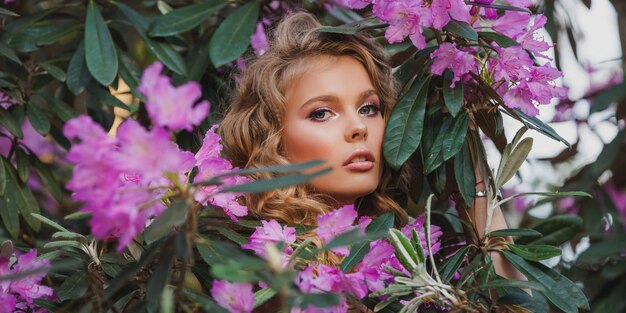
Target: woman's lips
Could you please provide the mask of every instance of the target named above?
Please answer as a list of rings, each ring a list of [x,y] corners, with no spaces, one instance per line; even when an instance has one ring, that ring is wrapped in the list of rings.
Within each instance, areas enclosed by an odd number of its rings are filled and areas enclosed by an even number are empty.
[[[357,149],[344,161],[343,166],[344,168],[355,171],[368,171],[374,167],[374,159],[373,155],[369,150],[363,149]]]
[[[370,161],[360,161],[362,162],[358,162],[350,163],[344,166],[344,168],[355,171],[368,171],[374,167],[374,162]]]

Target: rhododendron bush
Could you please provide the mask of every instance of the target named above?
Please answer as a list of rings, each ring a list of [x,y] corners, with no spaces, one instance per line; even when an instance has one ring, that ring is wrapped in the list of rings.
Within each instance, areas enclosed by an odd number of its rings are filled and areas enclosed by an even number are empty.
[[[566,148],[555,164],[577,150],[539,116],[540,106],[557,106],[558,119],[568,120],[574,100],[568,99],[551,41],[541,32],[546,25],[553,27],[553,0],[543,7],[528,0],[486,0],[182,1],[6,1],[0,11],[0,267],[0,312],[202,312],[346,312],[350,310],[393,312],[587,311],[596,306],[618,311],[624,308],[626,196],[623,186],[624,168],[616,161],[625,153],[623,124],[614,140],[608,143],[596,162],[583,167],[562,186],[523,193],[500,191],[527,159],[534,140],[526,134],[538,132]],[[393,215],[360,216],[351,204],[317,217],[317,226],[292,225],[252,218],[240,196],[304,183],[332,169],[314,171],[324,160],[260,169],[239,169],[224,157],[217,129],[230,92],[249,59],[268,50],[272,27],[283,15],[300,10],[311,11],[329,26],[318,31],[345,34],[368,32],[386,47],[402,92],[385,130],[384,158],[396,172],[412,172],[409,182],[396,181],[398,194],[392,195],[411,215],[409,224],[395,229]],[[473,228],[458,217],[476,197],[475,165],[482,171],[487,187],[489,221],[496,206],[506,208],[528,194],[538,196],[555,209],[542,218],[525,213],[515,227],[472,239]],[[603,105],[590,113],[615,110],[611,103],[625,98],[624,85],[618,78],[614,84],[597,88],[586,97]],[[495,274],[493,257],[497,253],[529,279],[511,280]],[[568,263],[559,258],[563,249],[571,250],[583,238],[591,242],[590,248]],[[487,144],[498,147],[499,164],[487,163]],[[252,181],[245,175],[261,171],[274,174],[274,179]],[[521,126],[514,136],[505,136],[504,128],[517,120]],[[617,292],[598,292],[615,282]],[[515,236],[515,244],[503,243],[503,236]]]

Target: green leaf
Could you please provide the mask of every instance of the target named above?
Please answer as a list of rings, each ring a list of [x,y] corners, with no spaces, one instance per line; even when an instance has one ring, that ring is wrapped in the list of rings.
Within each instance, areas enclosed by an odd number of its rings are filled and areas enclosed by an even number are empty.
[[[565,143],[569,148],[572,145],[559,135],[553,128],[542,121],[536,117],[527,115],[518,109],[512,109],[512,113],[506,110],[504,112],[516,119],[520,121],[527,127],[535,130],[553,139]]]
[[[498,279],[481,284],[478,288],[481,289],[504,288],[519,288],[523,289],[526,288],[538,290],[543,292],[546,289],[542,285],[536,282],[530,281],[511,280],[503,279]]]
[[[168,68],[178,74],[185,76],[187,75],[187,69],[183,59],[170,44],[163,42],[153,40],[148,37],[146,33],[149,25],[145,18],[131,8],[121,2],[117,2],[116,5],[134,27],[145,42],[151,52]]]
[[[36,213],[32,213],[31,216],[52,227],[62,232],[70,232],[68,229],[51,220],[44,216]]]
[[[593,196],[585,192],[581,191],[568,191],[560,192],[556,191],[558,192],[530,192],[520,193],[520,195],[538,195],[546,197],[556,197],[575,196],[593,198]]]
[[[18,16],[20,15],[14,12],[4,8],[0,8],[0,15],[14,16]]]
[[[426,99],[428,91],[428,77],[414,81],[407,93],[400,99],[394,108],[386,127],[384,136],[383,147],[384,156],[388,163],[395,169],[399,169],[417,149],[421,140],[424,126],[424,119],[426,108]]]
[[[215,67],[219,67],[236,59],[245,52],[249,44],[251,37],[254,33],[258,18],[260,6],[259,1],[250,1],[250,2],[238,8],[222,22],[213,35],[209,44],[209,55]]]
[[[518,244],[534,245],[543,244],[548,245],[559,246],[572,238],[581,231],[583,222],[580,217],[573,215],[557,215],[546,220],[533,228],[544,236],[535,239],[526,237],[516,240]]]
[[[16,55],[14,50],[3,42],[1,40],[0,42],[0,55],[2,55],[15,62],[19,64],[23,64],[22,63],[18,56]]]
[[[23,137],[23,133],[19,124],[18,123],[10,113],[3,108],[0,108],[0,126],[4,127],[6,129],[12,134],[20,139],[24,138]]]
[[[451,19],[449,23],[443,28],[448,31],[454,35],[463,37],[472,41],[478,41],[478,33],[474,30],[472,26],[465,22],[455,20]]]
[[[94,0],[90,0],[86,11],[85,32],[84,40],[85,48],[85,58],[89,71],[96,80],[103,85],[107,86],[111,84],[117,76],[118,68],[118,60],[115,46],[108,28],[99,10],[96,6]]]
[[[178,8],[156,18],[150,25],[148,32],[149,36],[170,36],[191,30],[207,19],[210,16],[220,11],[228,2],[223,0],[210,0],[210,1]]]
[[[448,129],[452,128],[453,117],[447,117],[443,122],[438,132],[436,137],[430,145],[422,145],[423,152],[425,152],[424,159],[424,174],[428,174],[436,169],[444,162],[443,153],[442,148],[443,150],[444,139],[448,134]]]
[[[600,242],[596,242],[592,243],[590,247],[586,250],[578,257],[577,262],[584,264],[595,264],[599,263],[603,265],[608,258],[613,257],[617,257],[626,250],[626,234],[622,233],[623,234],[617,234],[605,239],[607,241]],[[621,264],[625,264],[622,261]]]
[[[147,227],[144,233],[144,238],[149,244],[154,242],[170,233],[172,228],[180,225],[185,222],[189,208],[189,205],[186,200],[176,200],[159,216]]]
[[[344,247],[359,241],[363,240],[363,236],[360,235],[360,229],[352,229],[352,230],[342,233],[337,236],[322,246],[319,250],[319,252],[327,251],[339,247]]]
[[[527,260],[532,261],[538,261],[547,259],[561,255],[561,250],[560,248],[548,245],[530,245],[530,246],[515,244],[508,244],[508,246],[512,252],[521,257]]]
[[[515,229],[511,228],[512,229],[504,229],[493,231],[487,234],[487,236],[492,237],[518,236],[521,237],[541,237],[542,235],[541,233],[537,231],[532,229],[522,228]]]
[[[63,197],[60,184],[54,176],[51,170],[43,163],[37,158],[33,158],[35,171],[41,180],[43,184],[53,197],[60,203]]]
[[[106,104],[110,106],[117,107],[124,109],[128,111],[131,111],[127,104],[126,104],[116,97],[111,94],[108,89],[98,84],[94,83],[90,83],[87,88],[88,92],[100,102]]]
[[[514,40],[509,37],[499,33],[493,32],[478,32],[479,37],[492,41],[495,41],[500,47],[504,48],[521,45],[516,41]]]
[[[315,31],[319,32],[353,35],[363,30],[367,29],[376,28],[380,28],[384,27],[387,23],[382,23],[378,21],[378,19],[374,17],[369,17],[371,18],[366,18],[359,21],[339,26],[328,26],[319,28]]]
[[[530,136],[520,141],[520,142],[512,151],[506,158],[506,163],[500,166],[498,173],[496,177],[496,189],[500,188],[514,176],[517,171],[521,166],[526,159],[532,148],[533,140]]]
[[[43,69],[47,71],[49,75],[61,82],[65,82],[66,80],[66,75],[64,71],[60,68],[48,62],[42,62],[38,64],[43,68]]]
[[[225,188],[220,192],[260,192],[268,190],[283,188],[289,186],[302,184],[314,178],[325,174],[331,171],[331,168],[327,168],[310,174],[297,174],[284,176],[280,176],[275,178],[258,180],[248,183]]]
[[[62,23],[51,25],[47,23],[41,23],[44,25],[32,26],[15,33],[10,40],[9,44],[18,51],[26,53],[36,51],[42,46],[53,44],[57,42],[67,35],[73,32],[78,28],[78,24],[74,24]]]
[[[622,82],[622,83],[615,85],[604,90],[600,92],[592,98],[592,103],[589,114],[591,114],[605,110],[613,103],[619,102],[626,97],[626,82]]]
[[[27,182],[30,175],[31,166],[29,158],[22,148],[18,147],[15,151],[16,160],[18,177],[22,183],[26,183]]]
[[[452,122],[452,127],[450,127],[447,134],[443,139],[443,143],[442,147],[443,157],[444,161],[446,161],[455,155],[461,150],[465,140],[469,124],[469,115],[467,112],[463,112],[463,113],[455,118]]]
[[[460,112],[463,107],[464,101],[464,91],[462,82],[459,81],[455,83],[454,87],[451,87],[454,74],[451,70],[447,69],[444,73],[443,86],[443,96],[447,109],[454,118]]]
[[[458,271],[470,249],[470,246],[465,246],[456,252],[448,259],[442,264],[439,270],[440,276],[443,282],[449,282],[453,278],[455,273]]]
[[[463,145],[461,151],[454,157],[454,170],[456,182],[460,192],[466,204],[469,206],[473,203],[475,195],[475,183],[476,181],[475,174],[468,140]]]
[[[389,239],[390,243],[394,246],[395,250],[395,254],[398,260],[407,270],[411,272],[415,270],[419,265],[417,253],[410,242],[403,233],[396,229],[389,229]]]
[[[365,255],[369,252],[370,248],[370,241],[364,241],[356,244],[352,246],[350,250],[350,254],[343,260],[340,267],[343,272],[348,272],[362,260]],[[380,234],[378,233],[386,234],[389,229],[393,227],[394,219],[394,215],[391,213],[385,213],[374,220],[367,226],[365,232],[370,235],[373,234]]]
[[[147,250],[142,252],[139,262],[129,264],[123,267],[122,271],[117,275],[114,279],[110,280],[104,291],[103,296],[103,300],[105,301],[111,298],[112,296],[129,282],[130,282],[134,275],[156,257],[162,246],[162,241],[150,245]]]
[[[216,227],[216,229],[220,234],[239,245],[242,245],[248,243],[248,239],[247,238],[236,231],[230,228],[220,227]]]
[[[32,102],[27,105],[26,111],[28,118],[33,128],[39,133],[44,136],[47,135],[50,130],[51,125],[49,120],[46,114],[39,108],[37,104]]]
[[[255,292],[254,296],[255,298],[254,304],[254,308],[258,308],[261,305],[265,303],[277,294],[276,291],[271,288],[265,288]]]
[[[78,112],[61,100],[44,94],[38,94],[45,99],[51,110],[64,122],[66,122],[73,118],[78,116],[79,114]]]
[[[502,10],[519,11],[517,12],[531,13],[530,9],[525,8],[507,5],[495,4],[490,4],[478,2],[472,2],[466,1],[466,4],[480,7],[491,8]]]
[[[3,156],[0,156],[1,162],[0,166],[2,166],[5,177],[4,183],[5,185],[5,194],[0,199],[0,216],[7,232],[11,235],[11,237],[16,239],[18,236],[20,227],[19,222],[18,210],[15,207],[14,201],[12,201],[15,191],[15,186],[10,180],[11,176],[9,171],[13,171],[12,166]]]
[[[228,311],[222,308],[214,302],[214,300],[203,294],[187,288],[184,288],[183,291],[186,297],[193,301],[195,305],[200,305],[202,309],[202,312],[221,313],[228,313]]]
[[[59,287],[55,289],[55,294],[60,298],[58,299],[62,301],[79,298],[83,296],[87,290],[89,286],[89,281],[86,276],[86,272],[79,270],[71,276],[63,281],[63,282]]]
[[[25,184],[20,182],[16,171],[11,164],[7,162],[4,158],[2,158],[7,176],[5,195],[0,200],[2,202],[6,205],[9,210],[17,210],[22,216],[33,230],[39,231],[41,222],[30,214],[32,213],[40,213],[40,209],[38,203],[29,187]],[[1,207],[4,204],[0,204]]]
[[[91,80],[91,76],[87,67],[85,56],[85,52],[84,39],[78,45],[68,64],[66,84],[67,84],[69,90],[75,95],[82,93]]]
[[[159,309],[164,288],[170,279],[171,268],[174,260],[174,253],[162,253],[163,258],[160,259],[155,269],[148,280],[146,292],[147,306],[148,312],[159,312]]]
[[[534,281],[544,286],[544,294],[551,302],[561,310],[567,313],[573,313],[578,312],[578,308],[585,309],[589,309],[586,297],[578,287],[568,279],[558,273],[539,263],[528,263],[520,257],[506,250],[502,250],[501,252],[509,262],[524,274],[530,281]]]

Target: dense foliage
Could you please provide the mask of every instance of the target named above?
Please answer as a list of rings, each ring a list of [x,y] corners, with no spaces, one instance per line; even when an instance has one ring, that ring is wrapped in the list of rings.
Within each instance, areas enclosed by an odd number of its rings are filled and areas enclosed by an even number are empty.
[[[625,308],[626,195],[623,165],[618,161],[624,153],[623,123],[614,139],[606,144],[597,161],[579,168],[562,186],[530,192],[553,208],[545,219],[524,213],[519,227],[492,232],[475,242],[466,238],[458,212],[475,199],[475,163],[487,179],[488,214],[525,194],[497,194],[526,160],[534,142],[526,133],[535,131],[563,145],[564,152],[551,162],[564,163],[584,147],[569,143],[538,116],[538,106],[558,102],[559,120],[573,119],[566,88],[557,82],[562,73],[551,63],[550,46],[537,32],[545,26],[553,30],[552,1],[540,8],[525,0],[311,1],[6,1],[0,12],[0,218],[0,311],[120,312],[231,311],[345,312],[350,305],[382,312],[451,311],[488,312],[492,310],[546,312],[619,311]],[[396,198],[415,219],[402,229],[394,229],[394,216],[360,217],[351,205],[318,217],[318,226],[282,225],[273,220],[253,220],[237,199],[242,193],[257,192],[303,183],[328,171],[301,174],[320,162],[260,169],[237,169],[223,157],[215,126],[245,61],[268,50],[267,31],[286,13],[302,9],[312,12],[327,26],[319,31],[346,34],[368,32],[385,46],[403,91],[387,125],[383,148],[386,161],[396,170],[413,173],[409,182],[398,182]],[[616,110],[612,103],[626,98],[624,82],[601,87],[589,94],[591,114]],[[500,253],[529,280],[506,280],[495,273],[490,252]],[[563,247],[574,247],[583,237],[592,244],[572,261],[559,258]],[[491,173],[484,144],[491,141],[500,152],[500,162]],[[257,170],[276,173],[275,179],[251,181],[244,176]],[[503,128],[516,119],[523,127],[508,139]],[[516,244],[504,244],[501,236],[514,236]]]

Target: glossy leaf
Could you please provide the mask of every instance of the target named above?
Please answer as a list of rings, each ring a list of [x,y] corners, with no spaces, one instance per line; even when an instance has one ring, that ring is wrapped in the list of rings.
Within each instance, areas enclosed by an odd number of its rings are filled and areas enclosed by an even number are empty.
[[[68,105],[61,100],[44,94],[38,94],[45,99],[48,105],[51,109],[62,121],[66,122],[71,119],[78,116],[78,112]]]
[[[7,111],[5,109],[1,108],[0,109],[0,126],[4,127],[7,130],[12,134],[20,139],[24,138],[23,137],[23,133],[20,126],[13,116]]]
[[[62,200],[62,193],[60,184],[54,176],[53,172],[44,164],[37,158],[34,158],[33,162],[34,168],[36,172],[43,184],[53,197],[59,204]]]
[[[254,295],[255,299],[254,304],[254,308],[257,308],[268,301],[277,294],[277,292],[271,288],[263,288],[263,289],[256,291]]]
[[[501,168],[498,169],[498,173],[496,177],[496,188],[500,188],[513,177],[518,170],[526,159],[532,148],[533,139],[529,137],[520,141],[520,142],[511,152],[506,159],[506,163],[501,164]]]
[[[30,161],[28,156],[21,147],[15,148],[15,154],[17,166],[17,173],[21,183],[26,183],[30,175],[31,166]]]
[[[543,236],[539,238],[519,238],[516,242],[520,244],[533,245],[541,244],[558,246],[569,240],[582,230],[582,220],[580,217],[573,215],[557,215],[546,220],[532,228],[534,229],[542,234]]]
[[[19,64],[23,64],[19,58],[16,54],[14,50],[3,42],[0,41],[0,55],[2,55],[11,60]]]
[[[149,36],[170,36],[191,30],[196,27],[210,16],[220,11],[228,2],[223,0],[209,0],[211,1],[204,2],[175,9],[157,18],[150,24],[148,32]]]
[[[33,103],[29,103],[26,110],[27,115],[30,122],[33,128],[39,133],[44,136],[47,135],[50,130],[51,125],[49,120],[46,114],[39,108],[37,104]]]
[[[174,260],[174,253],[165,253],[157,265],[154,271],[152,272],[147,284],[146,292],[147,306],[149,312],[160,312],[159,309],[161,302],[163,291],[170,279],[171,268]]]
[[[438,270],[441,278],[443,282],[449,282],[454,276],[454,275],[458,270],[464,261],[470,249],[470,246],[465,246],[457,251],[449,258],[444,262]]]
[[[246,51],[249,45],[250,39],[254,33],[257,22],[260,6],[259,1],[251,1],[238,8],[223,21],[214,33],[209,44],[209,55],[214,65],[218,67],[235,60]]]
[[[531,281],[529,281],[498,279],[481,284],[478,288],[481,289],[504,288],[518,288],[522,289],[527,288],[542,291],[546,290],[541,284]]]
[[[18,174],[13,166],[8,163],[3,157],[2,162],[4,163],[7,180],[5,194],[0,201],[3,202],[6,206],[22,215],[24,219],[31,228],[36,231],[39,231],[41,224],[39,220],[30,215],[33,213],[40,213],[39,205],[35,198],[33,193],[27,185],[19,181]]]
[[[425,153],[424,160],[424,174],[428,174],[435,170],[444,162],[443,153],[443,149],[444,139],[448,136],[450,128],[452,128],[453,118],[449,117],[450,118],[445,119],[438,132],[436,138],[432,142],[431,146],[423,145],[422,148]]]
[[[444,27],[444,29],[455,35],[460,36],[473,41],[478,41],[478,33],[474,30],[472,26],[465,22],[453,20],[451,19],[449,23]]]
[[[467,112],[463,112],[462,114],[453,119],[452,124],[447,133],[444,137],[442,147],[443,160],[446,161],[455,155],[461,150],[465,140],[469,125],[469,115]]]
[[[476,181],[473,163],[468,141],[463,144],[461,151],[454,157],[454,170],[456,182],[460,192],[467,206],[469,206],[473,203],[476,191],[475,188]]]
[[[84,44],[85,46],[85,56],[87,67],[94,78],[101,84],[106,86],[110,85],[117,76],[118,68],[118,60],[115,46],[108,28],[99,10],[96,6],[94,0],[90,0],[88,7],[86,11]]]
[[[55,78],[57,80],[61,82],[65,82],[66,80],[66,75],[64,71],[60,68],[58,66],[54,65],[49,62],[42,62],[38,64],[44,69],[44,70],[48,72],[48,74]]]
[[[513,46],[517,46],[521,44],[514,40],[509,37],[499,33],[493,32],[478,32],[479,37],[484,38],[488,40],[495,41],[500,47],[505,48]]]
[[[487,236],[492,237],[516,236],[523,237],[541,237],[542,235],[541,233],[537,231],[532,229],[521,228],[513,229],[515,228],[511,228],[509,229],[504,229],[493,231],[487,234]]]
[[[294,185],[302,184],[316,177],[329,173],[332,169],[328,168],[309,174],[297,174],[284,176],[280,176],[275,178],[258,180],[248,183],[225,188],[220,192],[259,192],[274,189],[282,188]]]
[[[451,115],[454,117],[460,112],[463,107],[464,101],[464,92],[463,85],[461,81],[455,83],[455,85],[451,88],[451,83],[453,79],[454,75],[452,71],[448,69],[444,72],[443,87],[443,95],[446,106]]]
[[[134,27],[145,42],[151,52],[168,68],[178,74],[183,75],[187,75],[187,69],[183,59],[181,57],[172,46],[173,45],[167,43],[153,40],[146,35],[149,24],[145,18],[128,6],[117,1],[116,5],[127,19]]]
[[[571,147],[571,144],[559,135],[553,128],[542,121],[536,117],[527,115],[518,109],[514,109],[510,112],[504,109],[504,112],[520,121],[527,127],[535,130],[555,140],[559,141],[563,143],[569,147]]]
[[[18,212],[15,208],[14,203],[11,198],[15,192],[15,187],[13,183],[9,180],[12,176],[8,173],[12,170],[7,167],[12,167],[9,162],[7,162],[3,156],[0,156],[1,162],[0,167],[1,165],[5,174],[5,191],[4,195],[0,199],[0,216],[7,232],[11,235],[12,238],[17,238],[20,229]]]
[[[91,76],[87,67],[85,58],[85,54],[84,41],[81,41],[78,45],[68,64],[66,84],[67,84],[69,90],[75,95],[82,93],[91,80]]]
[[[159,216],[150,224],[144,233],[144,239],[149,243],[154,242],[170,233],[173,227],[179,226],[185,222],[189,208],[188,203],[184,200],[176,200]]]
[[[508,246],[512,252],[521,257],[527,260],[532,261],[537,261],[544,260],[561,255],[561,249],[557,247],[548,245],[528,245],[512,244],[508,244]]]
[[[578,308],[585,309],[589,309],[586,297],[582,292],[575,284],[565,277],[542,264],[538,263],[528,263],[520,257],[508,251],[501,251],[508,261],[527,277],[530,281],[534,281],[544,286],[545,290],[543,292],[550,301],[561,310],[568,313],[571,312],[573,313],[578,312]]]
[[[68,278],[64,280],[60,287],[55,290],[55,295],[59,297],[59,300],[63,301],[72,299],[76,299],[82,297],[85,293],[89,287],[88,279],[85,272],[81,271],[77,271],[72,275]]]
[[[342,271],[349,272],[353,267],[357,265],[370,250],[370,241],[363,241],[356,244],[351,247],[349,255],[343,260],[340,267]],[[371,222],[366,228],[365,233],[371,235],[380,233],[385,234],[393,225],[394,221],[394,217],[392,213],[387,213],[378,217]]]
[[[465,2],[468,6],[469,5],[488,8],[492,8],[501,10],[518,11],[518,12],[531,13],[528,9],[521,7],[510,5],[506,5],[491,3],[492,4],[486,3],[484,3],[476,1],[467,1]]]
[[[426,108],[426,100],[428,88],[428,77],[414,81],[411,87],[395,106],[387,124],[384,135],[383,148],[384,157],[393,168],[399,169],[417,149],[420,143],[424,126],[424,119]]]

